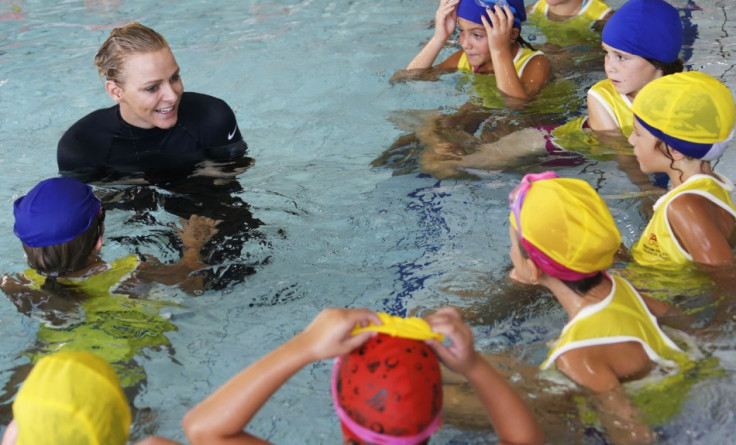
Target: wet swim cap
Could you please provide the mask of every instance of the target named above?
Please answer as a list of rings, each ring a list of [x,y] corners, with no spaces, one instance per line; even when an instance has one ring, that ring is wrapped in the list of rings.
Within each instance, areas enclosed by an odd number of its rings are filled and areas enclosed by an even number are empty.
[[[109,364],[100,357],[84,351],[54,353],[38,361],[23,384],[13,404],[13,413],[18,429],[17,445],[35,445],[42,444],[65,445],[123,445],[127,442],[131,420],[128,404],[117,377]]]
[[[14,203],[14,214],[15,218],[14,233],[27,247],[43,247],[68,242],[85,232],[95,220],[99,212],[101,204],[92,191],[91,187],[75,179],[58,177],[44,180],[39,183],[26,195],[17,199]]]
[[[719,159],[734,133],[736,114],[733,97],[730,90],[721,82],[709,75],[699,72],[691,71],[664,76],[649,83],[636,96],[632,106],[635,117],[647,130],[676,150],[688,156],[708,161]]]
[[[610,267],[613,262],[613,258],[621,243],[621,236],[606,204],[596,191],[585,181],[571,178],[551,178],[532,182],[525,196],[520,210],[521,230],[522,237],[521,243],[537,266],[550,276],[567,281],[577,281],[593,275]],[[519,229],[513,210],[510,214],[510,222],[515,231]]]
[[[521,22],[526,21],[526,12],[523,0],[460,0],[457,11],[457,16],[478,24],[482,24],[481,17],[483,14],[490,25],[490,19],[486,12],[487,8],[493,9],[497,6],[509,5],[515,18],[514,23],[514,27],[521,30]]]
[[[393,316],[386,313],[376,313],[383,324],[378,325],[371,323],[366,327],[357,326],[351,333],[352,337],[362,332],[377,332],[387,334],[395,337],[399,337],[422,341],[432,339],[442,342],[444,338],[443,334],[433,332],[427,321],[421,318],[415,317],[404,318],[397,316]]]
[[[682,23],[678,11],[674,7],[662,0],[629,0],[617,10],[607,22],[602,33],[602,42],[614,48],[648,59],[652,59],[665,63],[671,63],[677,61],[683,41],[683,34]]]
[[[429,438],[441,425],[442,387],[439,363],[436,354],[422,341],[390,336],[386,334],[377,334],[360,347],[336,360],[332,375],[332,395],[336,411],[341,420],[342,429],[346,438],[381,445],[415,445]]]

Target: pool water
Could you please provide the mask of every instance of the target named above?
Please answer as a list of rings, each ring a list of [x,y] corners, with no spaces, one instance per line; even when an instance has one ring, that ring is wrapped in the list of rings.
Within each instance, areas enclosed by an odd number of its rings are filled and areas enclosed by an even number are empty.
[[[256,220],[237,258],[222,261],[248,264],[250,273],[222,288],[193,297],[173,288],[154,287],[148,297],[172,303],[160,311],[178,330],[166,333],[170,346],[140,350],[135,360],[148,376],[135,393],[136,418],[133,439],[156,434],[184,441],[180,420],[186,411],[234,374],[299,331],[325,306],[362,307],[404,315],[423,307],[456,306],[467,309],[481,349],[496,352],[510,346],[533,349],[556,336],[565,320],[561,309],[543,292],[521,299],[522,292],[508,282],[508,193],[524,172],[541,170],[537,161],[510,171],[474,171],[474,178],[437,180],[413,168],[413,153],[398,152],[392,161],[371,166],[405,131],[406,124],[429,109],[449,113],[466,103],[472,94],[459,74],[443,75],[438,82],[388,82],[394,72],[407,64],[431,35],[436,1],[392,2],[287,0],[226,2],[114,0],[0,1],[0,160],[4,168],[0,202],[0,270],[20,273],[25,267],[22,249],[12,233],[12,202],[40,180],[57,174],[55,153],[57,141],[68,126],[92,110],[112,105],[93,66],[93,55],[112,27],[136,19],[166,36],[181,68],[185,89],[223,97],[234,109],[255,164],[238,178],[239,186],[227,192],[234,206],[245,206]],[[249,431],[274,443],[336,443],[339,431],[328,393],[330,362],[308,366],[280,390],[254,419]],[[720,336],[704,346],[721,360],[722,376],[696,383],[679,415],[661,429],[663,443],[725,443],[734,435],[736,362],[730,326]],[[736,92],[736,22],[727,2],[712,0],[694,2],[673,1],[689,19],[686,65],[718,77]],[[104,258],[111,260],[132,252],[150,253],[170,262],[178,257],[168,224],[178,218],[155,205],[141,219],[122,209],[108,211]],[[627,246],[637,239],[645,222],[634,187],[611,159],[590,156],[579,164],[554,167],[559,174],[589,180],[607,199]],[[13,369],[29,362],[23,353],[34,345],[40,321],[18,313],[13,303],[0,298],[1,383],[12,386]],[[586,88],[603,77],[602,62],[596,70],[559,72],[559,78],[576,85],[562,103],[581,104]],[[447,424],[431,442],[439,444],[489,443],[487,431],[466,431]],[[736,178],[736,153],[728,151],[715,169]],[[529,106],[536,114],[556,98],[547,96]],[[563,119],[581,114],[575,106],[561,114]],[[518,119],[524,123],[536,116],[528,111]],[[584,441],[600,443],[594,434]]]

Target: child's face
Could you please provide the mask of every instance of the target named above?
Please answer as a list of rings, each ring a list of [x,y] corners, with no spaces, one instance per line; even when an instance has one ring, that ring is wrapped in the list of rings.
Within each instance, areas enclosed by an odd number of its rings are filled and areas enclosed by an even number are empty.
[[[468,59],[469,64],[474,67],[479,67],[491,61],[490,49],[486,31],[483,25],[475,23],[465,19],[458,17],[459,42]]]
[[[657,147],[658,138],[656,137],[638,122],[637,119],[634,119],[634,130],[628,139],[629,143],[634,147],[634,152],[642,172],[649,173],[667,171],[670,161]]]
[[[604,43],[602,45],[605,54],[604,59],[605,72],[607,76],[612,82],[618,93],[626,95],[631,99],[649,82],[661,76],[662,72],[656,68],[648,61],[642,57],[616,49]]]

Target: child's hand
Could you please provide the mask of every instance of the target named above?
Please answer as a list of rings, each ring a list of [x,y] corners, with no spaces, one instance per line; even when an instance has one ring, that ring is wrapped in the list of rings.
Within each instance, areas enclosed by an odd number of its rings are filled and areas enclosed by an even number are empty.
[[[175,230],[180,237],[185,248],[200,250],[204,244],[212,238],[218,231],[216,227],[221,221],[202,216],[192,215],[188,220],[180,219],[181,228],[175,228]]]
[[[320,360],[337,356],[351,351],[362,344],[376,333],[366,332],[353,336],[349,335],[358,323],[365,327],[371,322],[375,324],[381,324],[380,318],[373,312],[367,309],[345,309],[329,308],[319,313],[310,324],[298,336],[304,347],[311,350],[312,360]]]
[[[432,331],[444,334],[450,341],[449,347],[432,339],[426,342],[437,354],[443,363],[452,370],[465,375],[474,367],[477,361],[478,357],[474,347],[474,340],[472,330],[467,324],[463,322],[460,314],[455,308],[447,307],[439,310],[426,318],[426,320],[430,325]]]
[[[490,50],[492,55],[496,52],[505,50],[508,51],[511,44],[511,38],[514,27],[514,16],[508,5],[501,7],[497,6],[493,9],[486,9],[487,13],[490,18],[490,24],[485,16],[480,16],[486,31]]]
[[[435,31],[434,35],[436,39],[443,41],[447,41],[454,32],[456,27],[457,17],[457,7],[459,0],[440,0],[440,5],[437,10],[435,17]]]

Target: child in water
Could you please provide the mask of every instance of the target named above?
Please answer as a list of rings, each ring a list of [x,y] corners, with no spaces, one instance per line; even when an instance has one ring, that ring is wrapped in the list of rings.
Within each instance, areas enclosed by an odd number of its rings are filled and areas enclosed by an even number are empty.
[[[421,51],[407,66],[405,70],[414,70],[430,68],[457,26],[461,48],[437,66],[441,68],[454,69],[482,74],[495,74],[498,89],[507,96],[522,99],[529,99],[537,93],[550,77],[550,67],[548,59],[539,51],[535,51],[520,37],[521,23],[527,18],[522,0],[499,1],[495,0],[442,0],[435,16],[435,31],[433,36]]]
[[[198,250],[217,232],[217,221],[193,215],[188,221],[181,220],[182,228],[177,230],[183,245],[182,258],[175,264],[159,264],[154,258],[131,255],[109,262],[103,261],[99,255],[103,242],[105,212],[90,186],[71,178],[52,178],[40,182],[28,194],[17,199],[14,204],[14,231],[22,243],[30,269],[15,276],[3,275],[0,286],[16,305],[20,312],[45,318],[37,334],[39,342],[28,354],[32,362],[52,352],[72,350],[93,350],[114,366],[125,386],[129,387],[145,377],[141,367],[133,363],[133,357],[142,348],[168,345],[165,333],[177,328],[159,315],[159,309],[168,303],[140,298],[143,285],[153,282],[179,286],[186,291],[195,292],[203,289],[202,278],[191,273],[203,267]]]
[[[566,26],[573,27],[581,26],[589,28],[597,21],[608,19],[614,11],[603,0],[539,0],[527,8],[529,15],[540,15],[551,22],[562,23]]]
[[[647,425],[641,424],[638,411],[622,390],[622,382],[643,378],[657,365],[673,371],[683,368],[688,362],[687,355],[660,329],[653,311],[662,316],[670,308],[642,296],[624,278],[605,272],[611,265],[621,242],[620,234],[605,203],[586,181],[575,179],[559,178],[552,172],[526,175],[509,196],[512,278],[523,283],[543,286],[551,292],[567,313],[569,320],[541,368],[555,367],[573,381],[594,393],[594,401],[602,405],[599,413],[604,426],[612,438],[649,441],[653,434]]]
[[[711,162],[718,160],[733,136],[736,111],[732,94],[726,86],[711,76],[697,72],[686,72],[660,78],[646,85],[636,97],[633,104],[634,130],[629,139],[642,172],[666,172],[672,185],[671,190],[654,204],[654,214],[639,240],[630,249],[636,263],[662,268],[678,267],[694,263],[709,266],[733,266],[734,259],[736,207],[730,197],[735,187],[729,179],[713,171]]]
[[[68,445],[91,444],[124,445],[128,442],[131,423],[131,414],[126,397],[114,371],[104,359],[92,353],[83,351],[54,353],[42,359],[36,364],[24,383],[13,404],[13,419],[4,432],[1,445],[35,445],[39,444]],[[154,436],[137,443],[137,445],[178,445],[178,443],[164,438]]]
[[[520,444],[543,444],[543,434],[529,409],[506,381],[475,351],[472,330],[462,321],[458,312],[451,308],[444,308],[429,316],[426,321],[418,318],[403,319],[362,309],[326,309],[319,314],[306,329],[238,374],[189,412],[184,419],[184,429],[192,445],[222,443],[257,444],[267,443],[243,430],[271,395],[299,370],[314,361],[338,357],[332,372],[332,394],[335,408],[341,423],[344,444],[426,444],[433,433],[441,427],[442,387],[438,358],[448,367],[464,375],[478,394],[501,442]],[[443,335],[450,339],[448,347],[442,341]]]
[[[621,132],[627,138],[633,130],[633,114],[631,110],[632,102],[640,90],[648,83],[660,77],[682,71],[684,62],[678,58],[683,40],[682,23],[677,10],[663,0],[630,0],[614,13],[605,25],[602,35],[602,46],[605,54],[604,63],[607,79],[601,81],[592,86],[587,94],[588,110],[587,124],[592,130]]]
[[[550,55],[554,53],[554,49],[561,47],[568,57],[574,55],[574,64],[568,68],[576,72],[581,72],[580,63],[592,64],[595,60],[593,49],[597,48],[600,44],[601,37],[600,32],[606,20],[613,14],[613,10],[608,4],[601,0],[540,0],[527,7],[529,21],[546,37],[545,51],[549,51]],[[566,56],[565,61],[569,60]]]
[[[203,266],[199,252],[202,245],[216,233],[218,221],[194,215],[187,221],[180,220],[182,228],[176,230],[182,239],[183,251],[181,261],[171,265],[155,264],[152,257],[139,258],[132,256],[107,264],[99,256],[103,242],[105,212],[90,186],[71,178],[52,178],[40,182],[26,195],[17,199],[14,204],[14,232],[21,242],[32,270],[25,276],[15,280],[6,275],[1,282],[4,290],[14,283],[26,285],[35,280],[41,289],[57,284],[67,283],[74,287],[85,287],[87,282],[101,280],[92,278],[100,274],[108,274],[118,266],[126,270],[120,273],[120,280],[106,288],[111,291],[133,275],[165,284],[180,285],[186,289],[194,289],[201,285],[201,279],[190,274]]]

